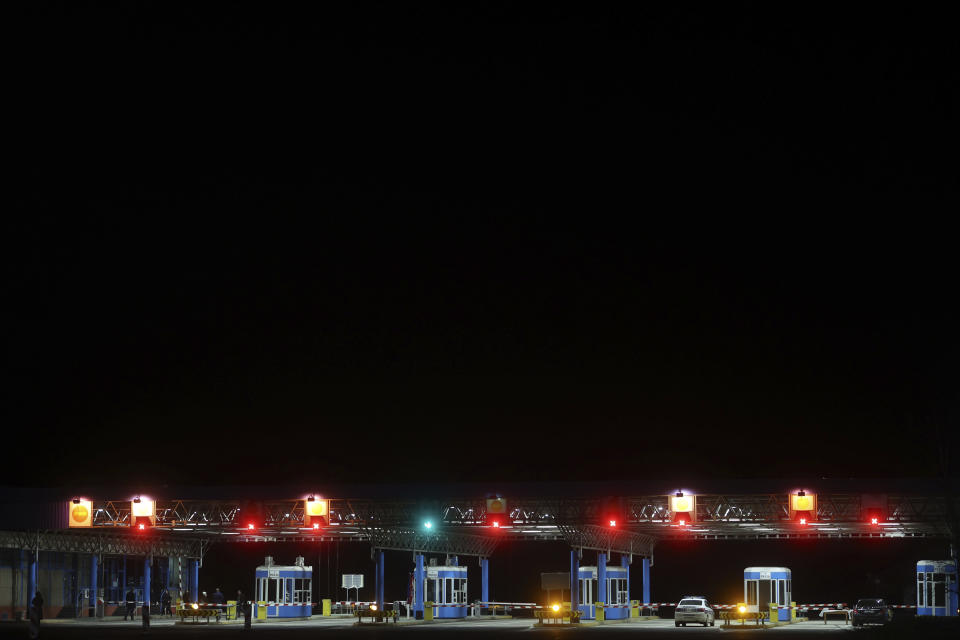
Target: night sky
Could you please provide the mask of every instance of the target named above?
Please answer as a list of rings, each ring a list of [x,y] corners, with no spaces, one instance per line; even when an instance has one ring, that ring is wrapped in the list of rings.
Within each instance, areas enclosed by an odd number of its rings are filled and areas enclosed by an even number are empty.
[[[3,221],[5,426],[0,484],[36,486],[83,483],[123,486],[445,481],[616,480],[676,478],[937,476],[941,454],[956,455],[957,327],[955,67],[949,21],[930,8],[665,8],[612,9],[493,5],[402,7],[394,3],[279,7],[260,3],[70,3],[26,3],[14,22],[14,72],[8,83],[12,202]]]

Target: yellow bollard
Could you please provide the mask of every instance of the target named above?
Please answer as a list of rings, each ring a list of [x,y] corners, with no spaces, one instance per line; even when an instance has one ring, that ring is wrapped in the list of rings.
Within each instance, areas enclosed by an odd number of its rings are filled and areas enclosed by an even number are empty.
[[[434,617],[433,605],[433,601],[428,601],[424,603],[424,615],[422,619],[432,621]]]
[[[322,599],[322,614],[320,615],[327,616],[332,616],[332,603],[331,599]]]
[[[603,605],[605,603],[597,601],[596,606],[596,621],[605,621],[605,611]]]
[[[630,600],[630,613],[629,617],[639,617],[639,600]]]

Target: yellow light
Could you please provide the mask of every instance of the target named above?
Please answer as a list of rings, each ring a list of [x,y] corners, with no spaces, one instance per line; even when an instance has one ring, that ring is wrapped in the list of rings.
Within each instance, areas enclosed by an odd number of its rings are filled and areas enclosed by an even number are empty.
[[[370,608],[372,611],[376,611],[378,608],[376,604],[372,604],[371,603]]]
[[[554,612],[558,612],[560,609],[560,605],[558,604],[554,604],[552,605],[552,609]]]
[[[791,505],[793,511],[814,511],[814,503],[815,495],[811,494],[807,494],[802,496],[795,494],[791,494]]]
[[[92,502],[89,500],[75,498],[67,504],[68,510],[68,527],[88,527],[92,526],[92,513],[93,515]]]
[[[325,517],[327,514],[328,501],[324,499],[316,498],[313,500],[309,500],[305,501],[305,512],[307,516],[318,517]]]
[[[739,610],[740,613],[745,613],[746,609],[744,606],[740,606],[738,610]]]
[[[671,511],[674,513],[692,512],[692,499],[688,496],[679,497],[675,496],[670,496],[671,506]]]
[[[199,608],[197,603],[194,603],[190,606],[195,610]]]

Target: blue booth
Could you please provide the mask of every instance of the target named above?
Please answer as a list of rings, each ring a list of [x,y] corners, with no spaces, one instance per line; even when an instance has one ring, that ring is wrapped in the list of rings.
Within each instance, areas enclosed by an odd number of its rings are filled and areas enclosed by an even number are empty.
[[[433,602],[433,617],[438,619],[447,618],[463,618],[467,616],[468,609],[467,600],[467,567],[454,565],[432,565],[425,567],[424,590],[424,602]]]
[[[767,611],[770,605],[788,606],[792,604],[792,585],[791,570],[784,567],[747,567],[744,571],[744,602],[748,612],[754,612]],[[789,621],[791,617],[791,609],[778,609],[777,621]]]
[[[958,594],[957,567],[956,562],[949,560],[936,561],[932,560],[922,560],[917,562],[917,615],[934,616],[956,616],[958,609]]]
[[[255,589],[258,617],[262,618],[261,607],[266,609],[266,618],[310,618],[312,614],[312,567],[304,567],[304,558],[300,556],[296,557],[294,566],[284,566],[274,565],[272,557],[267,556],[263,565],[256,568],[256,584]]]
[[[608,565],[602,567],[602,577],[598,566],[581,566],[578,571],[579,593],[579,609],[581,613],[581,619],[588,620],[596,619],[596,602],[602,602],[606,605],[629,605],[628,567]],[[609,620],[627,618],[630,614],[629,607],[604,609],[604,617]],[[603,586],[603,592],[599,591]]]

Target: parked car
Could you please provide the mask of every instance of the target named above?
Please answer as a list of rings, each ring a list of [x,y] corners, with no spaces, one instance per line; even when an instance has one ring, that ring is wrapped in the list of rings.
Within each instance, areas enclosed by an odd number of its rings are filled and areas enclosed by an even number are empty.
[[[851,616],[852,625],[855,626],[872,623],[879,624],[885,624],[892,620],[893,612],[888,606],[884,599],[876,598],[864,598],[858,600],[854,606]]]
[[[678,602],[675,612],[675,627],[686,626],[687,623],[699,623],[705,626],[714,626],[715,622],[715,612],[705,597],[699,596],[686,596]]]

